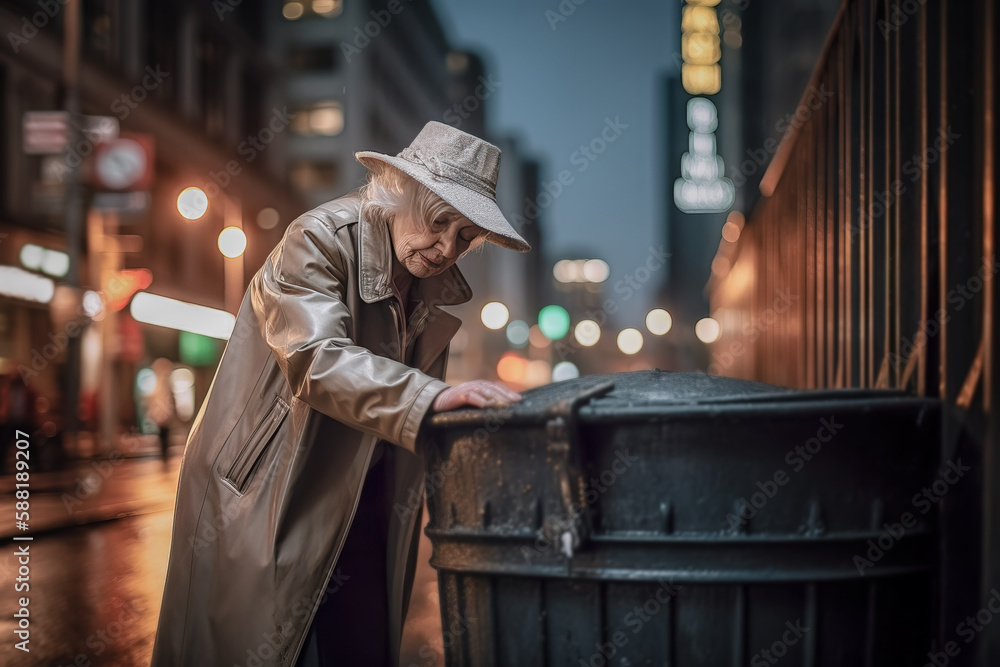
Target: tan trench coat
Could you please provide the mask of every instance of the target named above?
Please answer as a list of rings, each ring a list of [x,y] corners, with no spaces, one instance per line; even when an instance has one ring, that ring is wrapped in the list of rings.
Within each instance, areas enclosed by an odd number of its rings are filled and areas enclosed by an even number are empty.
[[[428,308],[412,353],[412,367],[402,364],[401,307],[391,288],[392,247],[387,228],[359,220],[359,200],[354,192],[296,218],[250,283],[222,359],[189,435],[179,478],[167,574],[152,662],[153,667],[204,665],[294,665],[349,530],[372,453],[378,438],[397,445],[394,507],[413,507],[410,490],[423,491],[423,472],[418,429],[435,396],[443,389],[448,345],[462,322],[437,307],[469,301],[472,291],[456,266],[436,277],[416,281],[414,288]],[[391,650],[396,659],[414,571],[420,516],[420,511],[393,512],[387,553]]]

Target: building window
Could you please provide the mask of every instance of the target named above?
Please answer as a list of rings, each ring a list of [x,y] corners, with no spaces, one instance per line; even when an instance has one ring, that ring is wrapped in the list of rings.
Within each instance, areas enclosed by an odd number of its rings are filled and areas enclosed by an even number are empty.
[[[226,122],[226,67],[227,49],[222,40],[212,35],[205,34],[200,41],[196,56],[199,69],[200,95],[202,103],[202,122],[207,135],[213,138],[219,138],[224,135]]]
[[[104,63],[109,64],[113,63],[117,55],[118,42],[121,36],[120,29],[120,16],[118,3],[110,2],[106,0],[99,0],[82,4],[82,40],[84,50]]]
[[[313,136],[334,136],[340,134],[344,127],[344,116],[342,104],[336,101],[323,101],[304,107],[295,110],[291,126],[293,132],[300,135]]]
[[[339,178],[339,167],[334,161],[301,161],[291,164],[290,175],[291,185],[300,192],[306,192],[324,189],[331,189],[337,186]]]
[[[297,20],[304,17],[311,17],[316,16],[326,18],[334,18],[340,15],[343,10],[343,0],[291,0],[284,3],[282,11],[283,16],[288,20]]]
[[[339,64],[336,55],[334,46],[317,46],[295,45],[289,48],[288,55],[288,67],[294,71],[306,73],[311,72],[319,72],[330,73],[336,70]]]
[[[149,35],[161,34],[168,35],[179,35],[181,30],[181,13],[177,6],[172,3],[154,3],[146,3],[144,10],[144,34]],[[155,67],[159,64],[165,72],[176,72],[180,61],[178,39],[146,39],[144,60]],[[179,75],[173,75],[164,78],[150,94],[156,99],[173,104],[176,99],[176,82]]]

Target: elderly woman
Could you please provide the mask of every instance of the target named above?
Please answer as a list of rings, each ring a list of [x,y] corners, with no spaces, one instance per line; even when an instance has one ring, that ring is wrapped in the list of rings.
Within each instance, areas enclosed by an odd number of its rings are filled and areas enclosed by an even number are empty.
[[[440,307],[469,301],[472,293],[454,262],[485,241],[521,252],[531,249],[499,212],[494,196],[501,152],[493,145],[439,122],[429,122],[409,147],[395,157],[366,151],[356,156],[370,171],[367,186],[296,218],[250,283],[216,375],[190,432],[179,479],[168,568],[152,664],[156,667],[188,665],[395,665],[413,577],[421,517],[412,500],[423,493],[422,424],[427,413],[470,405],[479,407],[519,400],[520,395],[494,382],[474,381],[451,386],[444,382],[449,343],[461,322]]]

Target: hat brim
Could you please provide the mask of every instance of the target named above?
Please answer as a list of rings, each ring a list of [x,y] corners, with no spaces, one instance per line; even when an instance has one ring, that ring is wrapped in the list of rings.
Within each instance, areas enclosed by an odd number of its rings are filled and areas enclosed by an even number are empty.
[[[532,247],[523,239],[506,219],[493,199],[449,179],[435,175],[422,166],[401,158],[370,151],[362,151],[355,154],[356,159],[367,168],[373,168],[372,161],[384,162],[398,169],[429,189],[471,221],[488,232],[487,241],[518,252],[528,252]]]

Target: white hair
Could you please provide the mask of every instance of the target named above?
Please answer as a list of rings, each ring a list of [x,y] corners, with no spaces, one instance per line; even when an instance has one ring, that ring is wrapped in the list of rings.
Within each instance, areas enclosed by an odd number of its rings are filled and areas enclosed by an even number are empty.
[[[370,166],[366,183],[360,190],[363,215],[369,221],[390,224],[396,215],[404,211],[409,211],[417,224],[424,228],[438,218],[465,217],[460,212],[429,189],[396,167],[377,160]],[[461,256],[478,247],[488,240],[490,231],[477,236],[467,249]]]

